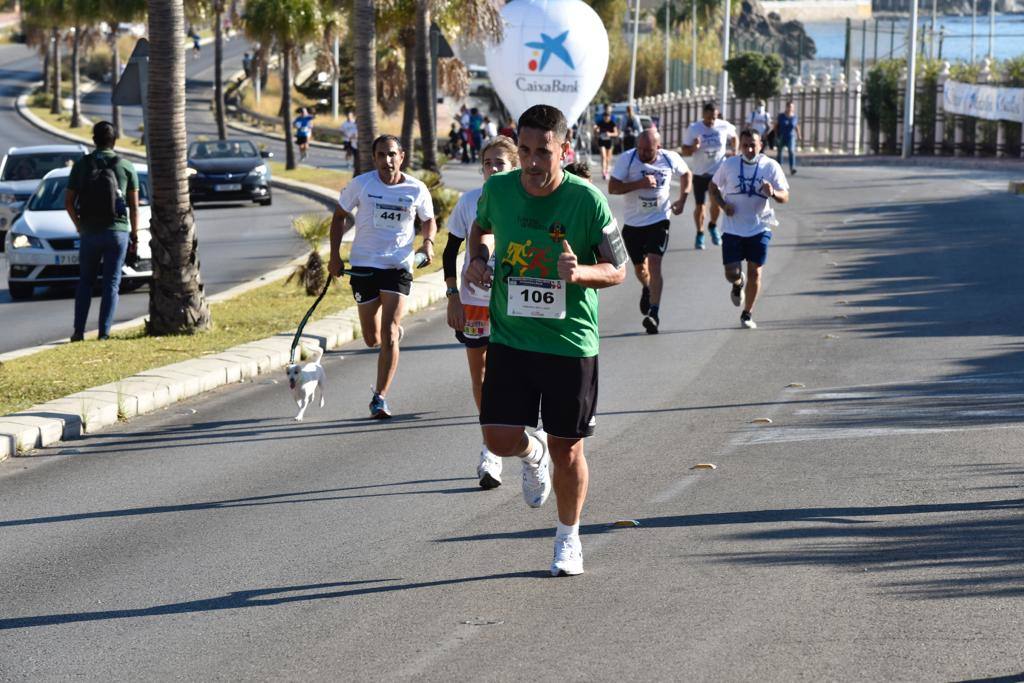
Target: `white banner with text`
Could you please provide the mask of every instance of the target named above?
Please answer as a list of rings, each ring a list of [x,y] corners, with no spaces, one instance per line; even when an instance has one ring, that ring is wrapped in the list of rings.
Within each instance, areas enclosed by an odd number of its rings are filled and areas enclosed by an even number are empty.
[[[1004,120],[1024,123],[1024,88],[1012,88],[948,81],[944,84],[943,97],[944,112],[990,120]]]

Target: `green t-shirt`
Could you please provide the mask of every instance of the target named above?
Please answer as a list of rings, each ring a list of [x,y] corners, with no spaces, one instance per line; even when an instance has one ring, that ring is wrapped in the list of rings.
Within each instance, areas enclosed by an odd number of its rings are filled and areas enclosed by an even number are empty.
[[[562,250],[563,235],[582,265],[596,264],[596,249],[602,240],[602,229],[614,220],[604,194],[589,183],[565,172],[563,182],[552,194],[542,197],[530,196],[521,185],[520,169],[492,176],[486,183],[478,205],[476,221],[482,230],[493,233],[495,242],[495,271],[490,300],[491,341],[521,350],[573,357],[590,357],[598,354],[598,294],[596,290],[567,284],[558,279],[557,262]],[[548,304],[547,297],[556,302],[545,310],[557,313],[561,310],[555,295],[564,293],[564,317],[529,317]],[[509,278],[513,281],[513,305],[520,310],[520,315],[509,315]],[[539,287],[523,287],[521,278],[537,278],[545,280],[549,286],[533,281]],[[534,308],[528,309],[532,295]]]
[[[120,157],[114,167],[122,197],[126,198],[129,191],[134,190],[139,190],[139,180],[134,164]],[[108,149],[99,150],[76,161],[71,169],[67,186],[69,190],[80,192],[86,163],[91,163],[90,156],[97,155],[105,159],[117,156],[114,151]],[[130,232],[130,221],[126,211],[124,217],[116,217],[112,223],[103,223],[95,224],[86,220],[80,220],[80,226],[84,232],[100,232],[107,230]]]

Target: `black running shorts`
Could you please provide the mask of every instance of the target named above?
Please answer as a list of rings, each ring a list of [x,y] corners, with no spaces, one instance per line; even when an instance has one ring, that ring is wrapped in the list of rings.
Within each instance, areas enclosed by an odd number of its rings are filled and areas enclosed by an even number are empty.
[[[639,265],[644,261],[646,255],[651,254],[662,256],[666,253],[668,245],[670,221],[666,219],[650,225],[641,227],[625,225],[622,229],[623,240],[632,263]]]
[[[706,202],[706,197],[712,177],[711,175],[695,175],[693,177],[693,183],[692,187],[695,203],[697,205],[704,205]]]
[[[545,431],[553,436],[570,439],[584,438],[594,434],[598,389],[598,356],[582,358],[562,356],[521,350],[491,342],[488,350],[480,416],[480,423],[485,426],[521,426],[538,427],[538,411]]]
[[[411,273],[404,269],[381,269],[366,267],[354,266],[350,269],[355,273],[370,273],[370,276],[356,276],[350,277],[351,287],[357,304],[369,303],[377,299],[382,291],[394,293],[406,296],[410,293],[413,277]]]

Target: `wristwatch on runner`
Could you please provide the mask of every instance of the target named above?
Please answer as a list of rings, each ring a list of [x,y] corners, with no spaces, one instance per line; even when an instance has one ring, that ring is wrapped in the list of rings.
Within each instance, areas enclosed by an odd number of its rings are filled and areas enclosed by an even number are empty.
[[[445,296],[449,298],[459,293],[459,289],[455,287],[449,287],[446,289]]]

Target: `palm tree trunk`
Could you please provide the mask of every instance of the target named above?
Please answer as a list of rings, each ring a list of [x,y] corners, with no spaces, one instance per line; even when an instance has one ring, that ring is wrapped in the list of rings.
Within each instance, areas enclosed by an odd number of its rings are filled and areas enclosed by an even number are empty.
[[[120,77],[121,65],[119,52],[117,44],[116,22],[111,22],[111,26],[116,27],[111,32],[109,40],[112,57],[112,83],[116,84]],[[119,106],[112,101],[111,106],[111,120],[117,137],[121,137],[122,121],[121,114]]]
[[[406,152],[402,167],[402,171],[408,168],[414,155],[414,128],[416,121],[416,75],[414,63],[415,48],[414,33],[413,40],[403,40],[404,45],[405,73],[406,80],[405,84],[403,114],[401,133],[401,145]]]
[[[74,28],[74,34],[72,44],[72,56],[71,60],[72,80],[72,111],[70,123],[71,128],[81,127],[80,97],[80,62],[81,26],[77,25]]]
[[[61,86],[61,62],[60,43],[61,37],[59,28],[55,27],[52,29],[53,49],[53,62],[54,74],[52,86],[53,88],[53,96],[51,106],[51,113],[59,115],[62,111]]]
[[[223,53],[223,17],[224,7],[222,2],[218,0],[213,4],[215,24],[215,44],[214,89],[215,116],[219,140],[227,139],[226,130],[224,96],[222,71]]]
[[[291,132],[292,89],[291,74],[292,46],[287,44],[282,47],[281,56],[282,64],[281,71],[282,105],[281,110],[286,150],[286,170],[296,169],[294,141]]]
[[[434,98],[431,63],[430,34],[430,0],[416,0],[416,56],[415,63],[417,98],[417,106],[423,155],[423,168],[438,172],[436,127],[433,102]]]
[[[51,59],[49,46],[47,45],[43,52],[43,58],[44,62],[43,67],[43,79],[42,92],[48,92],[50,87],[51,78],[50,71],[50,65]]]
[[[353,49],[356,121],[358,130],[357,139],[358,151],[356,172],[364,172],[372,169],[372,143],[376,135],[376,46],[375,23],[375,0],[354,0],[353,5],[354,45]]]
[[[182,0],[148,0],[149,33],[151,45],[149,65],[147,134],[150,146],[151,219],[153,278],[150,291],[148,334],[190,334],[208,328],[211,321],[200,272],[196,228],[190,203],[186,171],[187,167],[185,113],[185,51],[181,49],[180,41],[185,32]]]

